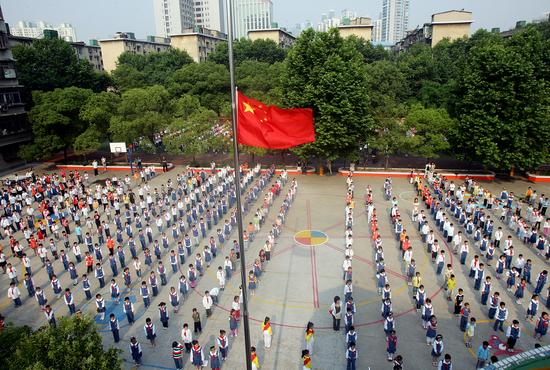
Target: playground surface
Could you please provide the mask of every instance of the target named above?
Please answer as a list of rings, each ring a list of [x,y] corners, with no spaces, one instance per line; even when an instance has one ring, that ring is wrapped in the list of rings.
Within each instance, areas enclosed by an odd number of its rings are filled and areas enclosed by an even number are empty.
[[[344,234],[346,178],[339,176],[326,177],[297,175],[298,187],[297,195],[259,283],[255,295],[250,297],[249,304],[252,343],[257,349],[262,369],[301,369],[301,350],[305,348],[305,326],[310,321],[315,324],[315,341],[312,357],[314,369],[344,369],[346,346],[343,328],[338,332],[333,331],[329,308],[335,296],[345,296],[342,276],[345,242]],[[379,221],[389,282],[391,286],[393,310],[399,342],[397,353],[403,356],[406,369],[421,370],[433,368],[419,313],[415,311],[410,287],[407,283],[400,250],[394,235],[389,215],[390,202],[383,199],[383,178],[354,178],[355,188],[353,282],[353,295],[356,306],[355,325],[357,333],[358,369],[392,369],[386,358],[386,343],[381,314],[381,297],[377,294],[372,241],[363,199],[367,185],[371,185]],[[114,343],[107,321],[97,320],[106,347],[112,346],[122,349],[126,368],[133,367],[128,346],[130,336],[136,336],[141,343],[143,351],[143,369],[174,369],[171,357],[171,343],[175,340],[181,341],[181,325],[186,322],[192,327],[191,309],[196,307],[201,314],[203,330],[197,337],[206,354],[222,328],[229,332],[229,312],[234,296],[239,294],[240,279],[237,271],[221,293],[211,316],[207,319],[202,306],[202,294],[217,286],[216,272],[228,251],[223,249],[176,313],[169,310],[170,326],[164,331],[158,319],[158,304],[162,301],[169,303],[168,291],[170,286],[177,286],[180,273],[172,274],[167,255],[162,258],[168,272],[168,285],[160,288],[159,296],[153,298],[149,309],[144,308],[137,283],[126,292],[121,277],[116,278],[124,296],[129,296],[136,308],[136,324],[128,325],[121,307],[110,300],[109,287],[93,290],[93,294],[100,292],[107,300],[107,319],[112,312],[119,318],[122,342]],[[414,257],[438,319],[438,332],[443,335],[446,353],[450,353],[456,369],[475,369],[475,353],[483,340],[489,340],[498,358],[508,354],[498,346],[507,339],[502,332],[494,332],[485,307],[479,303],[479,293],[473,289],[473,282],[468,276],[469,264],[461,266],[446,244],[441,244],[447,255],[447,263],[452,259],[458,287],[464,289],[465,301],[470,303],[478,324],[472,348],[467,348],[458,325],[460,320],[452,314],[453,305],[445,299],[442,276],[438,276],[411,218],[415,193],[407,179],[393,179],[393,193],[397,198],[404,225],[411,237]],[[7,296],[8,278],[0,274],[0,311],[10,322],[38,327],[45,324],[45,317],[39,310],[35,300],[24,298],[23,307],[15,310]],[[493,291],[498,290],[509,308],[509,319],[519,319],[523,331],[515,352],[534,348],[533,323],[524,320],[526,303],[531,294],[527,292],[523,304],[518,306],[502,280],[494,280]],[[229,356],[222,366],[226,369],[244,369],[244,338],[241,324],[238,336],[230,339]],[[532,184],[523,181],[495,182],[482,184],[497,194],[504,188],[523,195],[527,186],[532,186],[540,193],[550,194],[550,184]],[[533,277],[548,266],[547,262],[538,257],[514,236],[515,251],[533,260]],[[247,265],[251,266],[265,242],[269,229],[263,227],[246,252]],[[95,315],[94,301],[86,301],[80,286],[74,290],[76,307],[84,313]],[[157,326],[157,346],[153,348],[145,338],[143,327],[146,317],[151,317]],[[261,323],[266,316],[270,317],[273,330],[271,349],[264,349]],[[178,166],[172,171],[156,176],[151,182],[151,189],[175,177],[184,168]],[[266,219],[273,222],[288,188],[288,184],[275,201]],[[69,314],[63,301],[49,292],[57,317]],[[48,282],[44,270],[34,276],[37,285],[46,286]],[[63,287],[71,286],[69,275],[64,272],[60,278]],[[104,268],[108,282],[111,278],[108,262]],[[252,212],[244,217],[245,226],[252,218]],[[496,226],[502,226],[507,237],[508,229],[497,221]],[[186,357],[185,369],[193,368]],[[56,261],[56,271],[61,271],[60,262]],[[253,208],[258,208],[261,201],[257,201]],[[155,239],[159,232],[154,227]],[[38,270],[39,261],[33,260]],[[234,232],[230,240],[237,239]],[[23,298],[27,294],[22,286]],[[538,313],[544,310],[542,303]],[[208,236],[216,234],[213,229]]]

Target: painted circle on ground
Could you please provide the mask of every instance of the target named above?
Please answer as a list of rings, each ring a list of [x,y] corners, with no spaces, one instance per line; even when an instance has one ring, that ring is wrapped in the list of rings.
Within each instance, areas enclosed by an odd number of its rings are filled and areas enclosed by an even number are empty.
[[[302,230],[295,233],[294,238],[295,242],[301,245],[308,246],[317,246],[326,243],[329,239],[327,234],[321,231],[315,230]]]

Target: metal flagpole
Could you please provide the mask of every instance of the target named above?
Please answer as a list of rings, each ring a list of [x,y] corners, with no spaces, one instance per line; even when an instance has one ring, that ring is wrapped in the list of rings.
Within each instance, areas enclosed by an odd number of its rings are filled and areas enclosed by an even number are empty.
[[[232,0],[226,0],[227,10],[228,44],[230,79],[231,88],[232,110],[233,151],[236,192],[238,237],[239,243],[241,271],[241,283],[243,299],[242,310],[242,319],[244,330],[246,361],[246,366],[247,370],[252,370],[251,353],[251,345],[248,308],[247,295],[247,278],[244,246],[243,233],[243,220],[241,200],[241,183],[240,168],[237,137],[237,99],[235,77],[233,46],[233,14]]]

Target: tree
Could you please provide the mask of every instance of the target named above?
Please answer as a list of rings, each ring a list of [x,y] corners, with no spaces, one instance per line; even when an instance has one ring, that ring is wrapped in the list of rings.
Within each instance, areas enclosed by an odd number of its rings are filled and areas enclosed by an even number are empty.
[[[371,108],[375,115],[384,116],[393,115],[397,106],[404,103],[408,95],[408,86],[405,77],[396,64],[386,60],[382,60],[369,64],[365,66],[365,71],[368,85]]]
[[[64,157],[67,161],[67,150],[73,146],[76,137],[86,130],[88,125],[80,117],[80,109],[87,101],[93,93],[91,90],[83,89],[75,87],[71,87],[47,92],[35,92],[32,97],[35,104],[29,114],[30,122],[31,120],[34,143],[22,146],[20,153],[21,157],[29,161],[47,158],[60,151],[64,151]]]
[[[124,90],[132,88],[156,85],[165,85],[175,71],[188,64],[192,64],[194,62],[187,52],[172,48],[165,52],[151,53],[144,55],[127,52],[122,53],[118,58],[117,67],[112,73],[115,83],[119,89]]]
[[[220,123],[218,116],[214,111],[208,109],[200,108],[184,119],[176,119],[170,127],[168,135],[164,137],[163,141],[168,152],[174,154],[192,155],[194,164],[196,162],[196,156],[210,152],[222,149],[226,141],[221,131],[217,129]]]
[[[115,348],[103,349],[102,339],[92,318],[85,316],[72,316],[65,318],[60,318],[56,327],[44,327],[30,334],[23,335],[15,345],[16,350],[9,356],[3,358],[4,366],[10,370],[29,369],[63,369],[86,370],[100,370],[121,369],[121,361],[118,357],[120,350]],[[0,336],[4,335],[3,331]]]
[[[157,85],[145,88],[131,89],[123,93],[115,115],[111,117],[109,131],[115,141],[123,141],[127,143],[133,142],[142,138],[147,138],[151,143],[153,140],[153,136],[166,127],[171,122],[172,112],[172,106],[168,92],[164,87]]]
[[[284,61],[286,54],[286,50],[277,45],[273,40],[259,39],[253,41],[243,38],[234,42],[234,54],[236,66],[247,60],[251,60],[271,64]],[[218,44],[214,52],[208,56],[208,60],[215,63],[225,65],[227,68],[229,65],[228,46],[227,42],[223,42]]]
[[[99,91],[103,90],[111,83],[105,74],[94,72],[91,64],[86,61],[78,59],[76,54],[72,47],[66,42],[60,39],[37,39],[30,45],[17,45],[12,48],[13,56],[17,60],[18,78],[20,83],[29,91],[50,91],[58,88],[62,88],[74,86]]]
[[[403,147],[406,135],[406,127],[399,120],[391,116],[378,119],[377,120],[376,128],[373,134],[367,139],[368,147],[375,150],[384,155],[385,161],[384,169],[387,169],[389,164],[389,156],[398,153]]]
[[[414,105],[407,115],[404,121],[404,125],[406,132],[404,140],[402,140],[403,148],[411,154],[428,158],[432,157],[436,157],[440,154],[449,150],[450,148],[449,136],[455,132],[455,123],[449,116],[446,110],[442,108],[424,108],[419,105]]]
[[[236,79],[239,89],[248,96],[260,100],[266,104],[281,104],[282,93],[281,88],[281,77],[284,71],[284,65],[279,62],[272,64],[250,60],[241,63],[236,69]]]
[[[112,92],[103,92],[91,95],[83,106],[81,107],[79,117],[84,121],[96,127],[105,138],[107,137],[110,119],[115,113],[117,108],[120,103],[121,99],[119,95]]]
[[[291,107],[311,107],[314,111],[316,141],[293,149],[295,153],[304,158],[311,155],[327,159],[330,168],[331,161],[337,158],[356,155],[360,143],[364,143],[373,125],[369,104],[367,82],[363,66],[363,57],[354,47],[353,42],[341,38],[337,29],[332,29],[328,32],[316,32],[310,29],[303,32],[290,51],[285,62],[285,72],[282,78],[284,102]]]
[[[538,31],[529,28],[513,36],[510,40],[490,39],[471,48],[468,55],[467,67],[461,79],[457,99],[458,128],[454,142],[462,158],[477,160],[488,166],[511,170],[515,168],[532,169],[549,160],[550,116],[550,95],[548,53],[548,40],[544,40]]]
[[[9,323],[0,331],[0,359],[1,357],[6,364],[8,358],[15,352],[18,343],[24,338],[30,335],[32,331],[30,327],[26,326],[15,326]]]
[[[361,53],[366,63],[372,63],[378,61],[385,60],[389,59],[389,52],[385,50],[382,45],[378,45],[374,46],[371,42],[353,35],[348,37],[348,42],[352,43],[357,50]]]
[[[173,74],[168,85],[168,89],[172,97],[178,97],[185,94],[190,94],[198,97],[202,106],[220,113],[223,105],[230,100],[230,82],[229,71],[225,66],[216,64],[211,62],[204,62],[202,63],[195,63],[186,65],[175,72]]]
[[[423,86],[426,81],[432,81],[436,80],[436,74],[432,49],[429,45],[423,44],[415,44],[405,53],[399,54],[396,62],[398,67],[406,80],[408,96],[411,99],[417,99]]]

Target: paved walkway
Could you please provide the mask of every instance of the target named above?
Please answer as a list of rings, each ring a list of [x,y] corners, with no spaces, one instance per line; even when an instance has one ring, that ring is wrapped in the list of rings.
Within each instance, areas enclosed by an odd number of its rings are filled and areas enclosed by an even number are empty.
[[[328,309],[335,295],[343,296],[341,273],[344,245],[344,198],[346,190],[344,177],[297,176],[299,186],[296,199],[289,212],[287,220],[254,296],[249,300],[253,343],[258,349],[258,355],[263,369],[301,369],[300,357],[304,344],[305,326],[308,321],[314,322],[316,328],[313,361],[313,369],[345,369],[345,347],[344,331],[334,332]],[[432,368],[431,361],[419,315],[413,308],[410,288],[405,281],[403,268],[389,217],[390,203],[383,200],[382,178],[355,178],[356,208],[355,212],[353,273],[354,297],[358,310],[355,319],[358,335],[358,369],[391,369],[391,364],[386,361],[385,340],[380,313],[381,300],[376,292],[370,229],[365,216],[362,198],[367,184],[372,185],[393,296],[393,309],[399,341],[398,351],[405,359],[405,368],[422,370]],[[222,251],[176,314],[170,310],[170,328],[161,330],[157,306],[160,301],[168,302],[169,286],[177,286],[179,274],[172,274],[167,255],[162,258],[168,272],[168,285],[162,288],[148,310],[144,309],[136,284],[129,293],[125,293],[121,277],[117,279],[123,295],[134,296],[137,322],[130,327],[124,318],[120,321],[122,341],[115,345],[107,325],[100,325],[105,345],[121,348],[125,359],[130,359],[127,340],[135,335],[143,345],[143,368],[172,369],[174,365],[170,357],[172,340],[181,340],[180,333],[183,322],[192,324],[191,309],[197,307],[203,319],[203,332],[198,338],[206,354],[221,329],[229,330],[228,312],[234,295],[238,294],[240,282],[238,274],[229,281],[211,317],[206,321],[200,293],[217,286],[215,270],[227,253]],[[393,189],[398,198],[404,224],[412,237],[414,257],[422,274],[428,295],[432,297],[439,323],[438,331],[444,335],[445,352],[451,353],[456,369],[475,369],[474,354],[464,346],[462,334],[458,328],[458,319],[452,315],[452,305],[443,297],[442,280],[438,278],[410,218],[414,193],[407,181],[395,179]],[[473,348],[477,349],[482,340],[489,339],[494,333],[487,318],[487,310],[479,305],[479,296],[467,276],[468,270],[454,262],[457,287],[464,288],[466,301],[470,302],[478,322]],[[35,300],[24,299],[23,308],[14,310],[7,296],[7,277],[0,274],[0,311],[12,322],[36,327],[45,324],[45,317],[39,311]],[[495,283],[510,308],[510,318],[519,318],[524,332],[517,346],[522,349],[533,349],[532,324],[524,322],[525,308],[515,303],[500,281]],[[244,341],[241,327],[238,337],[230,340],[230,350],[224,369],[244,369]],[[35,281],[44,287],[58,317],[68,313],[65,303],[54,298],[45,273],[33,255],[33,268],[37,269]],[[310,247],[302,238],[301,244],[295,242],[294,235],[302,230],[319,230],[328,236],[328,242]],[[157,347],[153,348],[147,343],[143,331],[144,317],[151,317],[157,326]],[[271,318],[273,329],[272,349],[264,350],[260,326],[265,315]],[[247,252],[247,264],[252,263],[264,243],[268,230],[263,228]],[[534,261],[533,278],[548,264],[536,257],[515,238],[514,246]],[[86,302],[80,284],[75,293],[77,308],[94,315],[94,301]],[[529,184],[522,182],[504,184],[494,183],[487,186],[496,192],[504,186],[521,194]],[[267,219],[273,220],[287,190],[288,185],[275,200]],[[156,177],[152,182],[152,188],[176,176],[177,170]],[[60,278],[63,288],[71,285],[68,273],[62,273]],[[539,193],[550,193],[550,185],[536,186]],[[104,267],[108,282],[112,275],[107,262]],[[119,315],[121,308],[109,303],[109,308]],[[108,286],[99,292],[108,300]],[[55,261],[56,273],[62,270],[60,262]],[[251,220],[252,214],[245,216],[245,225]],[[93,287],[97,289],[97,280],[91,277]],[[186,370],[193,367],[186,361]],[[23,298],[27,294],[22,286]],[[499,339],[506,340],[500,332]],[[298,237],[309,236],[302,233]]]

